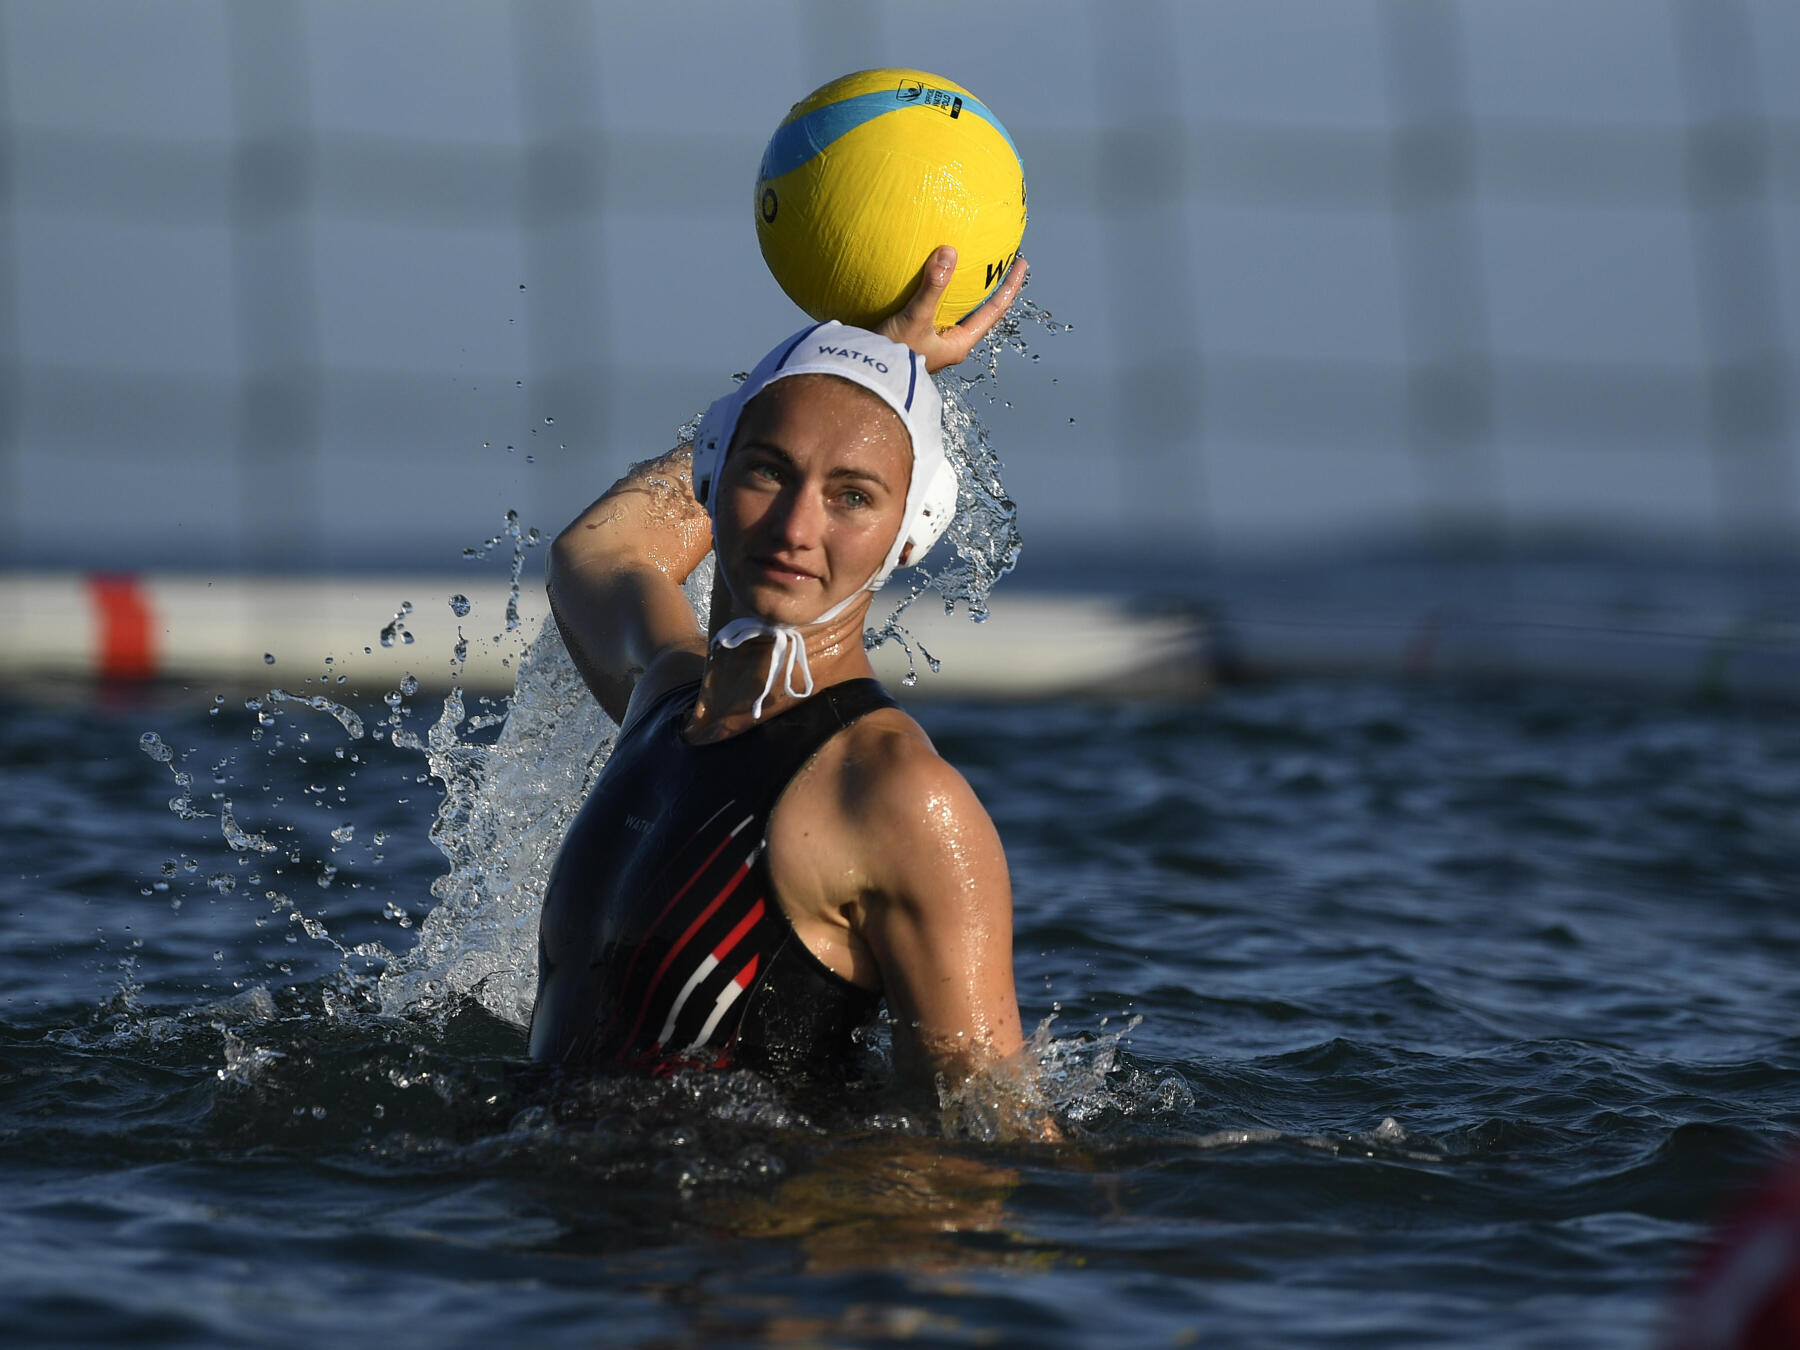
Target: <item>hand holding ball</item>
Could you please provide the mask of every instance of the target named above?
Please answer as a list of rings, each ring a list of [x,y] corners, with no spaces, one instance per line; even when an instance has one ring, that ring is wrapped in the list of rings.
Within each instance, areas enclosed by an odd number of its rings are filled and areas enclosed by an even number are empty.
[[[809,315],[872,329],[900,309],[919,282],[921,270],[938,245],[954,245],[959,259],[954,278],[936,306],[935,327],[955,325],[998,290],[1018,252],[1026,221],[1026,190],[1017,152],[1000,121],[968,91],[950,81],[916,70],[893,68],[853,74],[831,82],[793,107],[768,144],[756,184],[756,227],[763,256],[783,290]]]

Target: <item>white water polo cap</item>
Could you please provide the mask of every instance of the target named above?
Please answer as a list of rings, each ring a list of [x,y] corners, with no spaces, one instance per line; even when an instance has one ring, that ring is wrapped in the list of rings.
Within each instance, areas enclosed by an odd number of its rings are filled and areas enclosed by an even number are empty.
[[[913,461],[900,528],[881,565],[863,585],[810,622],[817,625],[835,618],[865,591],[878,590],[907,556],[907,566],[919,562],[947,529],[956,510],[958,479],[943,450],[941,399],[921,357],[906,346],[869,331],[830,320],[801,330],[770,350],[738,388],[714,402],[703,416],[694,439],[692,474],[695,496],[714,522],[715,542],[719,479],[744,407],[759,393],[777,380],[803,374],[837,375],[873,392],[900,417],[912,445]],[[797,627],[750,617],[727,623],[712,638],[713,644],[733,648],[760,635],[774,638],[767,680],[752,712],[757,718],[786,661],[786,692],[799,699],[814,692],[803,636]]]
[[[743,409],[758,393],[777,380],[800,374],[828,374],[847,379],[875,393],[900,417],[912,441],[913,463],[900,530],[883,563],[863,589],[879,590],[907,554],[907,566],[919,562],[948,528],[956,508],[957,478],[943,450],[941,397],[926,371],[924,358],[905,346],[874,333],[831,320],[800,330],[769,352],[737,389],[715,401],[703,416],[695,436],[692,472],[695,497],[716,521],[716,485]],[[820,619],[834,617],[841,605]]]

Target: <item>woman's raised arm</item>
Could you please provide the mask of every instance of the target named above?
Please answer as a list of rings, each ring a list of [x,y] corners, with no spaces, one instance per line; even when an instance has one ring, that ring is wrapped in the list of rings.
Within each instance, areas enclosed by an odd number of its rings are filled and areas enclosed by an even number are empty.
[[[638,464],[561,532],[552,545],[546,569],[551,608],[574,663],[605,712],[623,726],[634,698],[641,704],[680,684],[698,678],[705,662],[705,636],[680,586],[711,549],[710,520],[692,494],[690,447],[684,445],[658,458]]]

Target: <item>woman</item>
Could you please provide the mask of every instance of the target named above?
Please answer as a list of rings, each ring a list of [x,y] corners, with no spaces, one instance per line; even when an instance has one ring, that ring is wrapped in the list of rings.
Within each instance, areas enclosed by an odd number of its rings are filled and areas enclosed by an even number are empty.
[[[876,683],[861,640],[873,592],[895,568],[920,559],[954,513],[954,475],[943,459],[938,395],[928,373],[962,359],[1008,308],[1024,279],[1022,258],[993,297],[960,325],[938,334],[930,319],[955,267],[954,249],[935,252],[910,303],[877,333],[830,324],[805,330],[771,350],[741,388],[712,405],[693,444],[635,468],[557,538],[548,564],[551,605],[577,668],[622,731],[612,756],[566,840],[546,894],[540,933],[540,985],[530,1041],[534,1058],[654,1072],[740,1065],[781,1072],[830,1073],[851,1060],[851,1035],[887,1000],[901,1073],[956,1082],[1016,1055],[1022,1042],[1012,974],[1010,882],[993,822],[962,778]],[[717,559],[710,624],[702,632],[679,585],[711,550]]]

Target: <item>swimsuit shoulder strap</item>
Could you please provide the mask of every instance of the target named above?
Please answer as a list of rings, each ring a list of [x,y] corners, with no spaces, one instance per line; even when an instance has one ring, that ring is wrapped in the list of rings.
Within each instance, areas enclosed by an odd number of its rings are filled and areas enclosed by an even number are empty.
[[[743,737],[747,752],[752,748],[766,774],[783,787],[829,739],[861,718],[881,708],[899,706],[874,678],[845,681],[821,690]]]
[[[707,746],[684,748],[712,771],[735,779],[743,799],[766,799],[770,807],[796,773],[831,737],[861,718],[881,708],[898,706],[876,680],[863,678],[832,685],[743,732]]]
[[[830,707],[840,729],[878,709],[900,706],[876,679],[862,678],[843,682],[826,688],[820,692],[815,701],[821,701]]]

